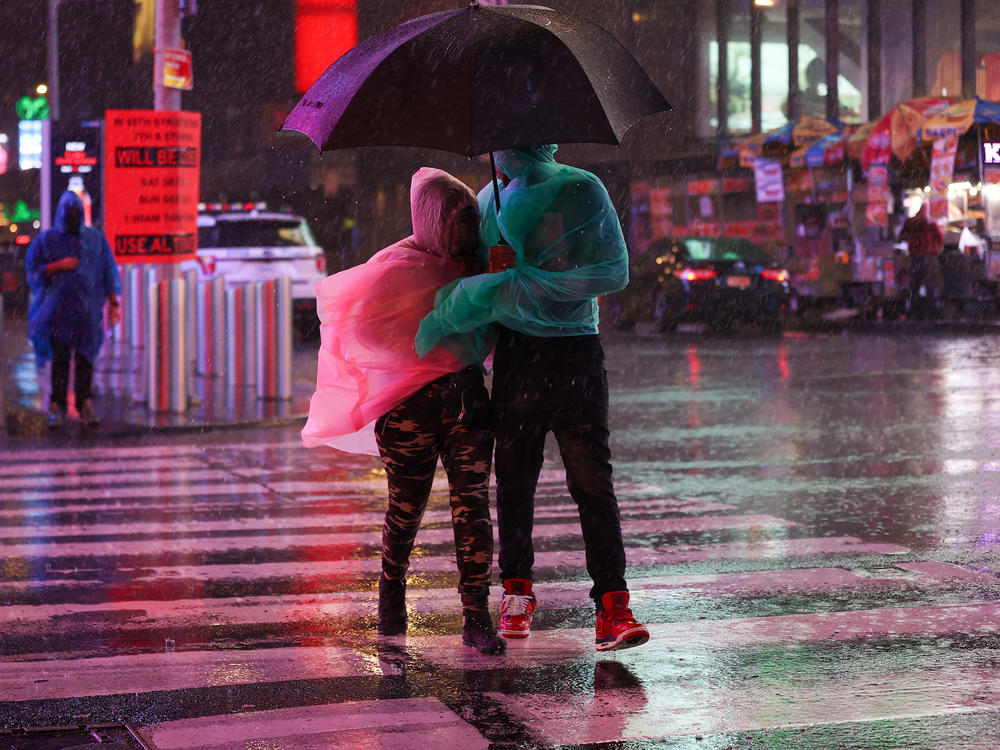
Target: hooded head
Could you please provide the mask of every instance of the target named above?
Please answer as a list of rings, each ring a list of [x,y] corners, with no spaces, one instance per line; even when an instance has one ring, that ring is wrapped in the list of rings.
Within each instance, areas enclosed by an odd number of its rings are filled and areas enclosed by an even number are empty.
[[[424,251],[440,257],[449,257],[464,263],[472,261],[478,249],[478,205],[475,195],[469,187],[451,175],[439,169],[425,167],[418,170],[412,177],[410,198],[413,229],[416,242]]]
[[[558,146],[552,143],[540,146],[505,150],[496,152],[494,156],[497,169],[502,172],[504,176],[511,180],[520,176],[532,166],[538,163],[555,163],[554,155],[557,150]]]
[[[79,234],[83,221],[84,212],[82,200],[75,192],[68,190],[61,195],[57,208],[54,223],[54,227],[59,231],[66,234]]]

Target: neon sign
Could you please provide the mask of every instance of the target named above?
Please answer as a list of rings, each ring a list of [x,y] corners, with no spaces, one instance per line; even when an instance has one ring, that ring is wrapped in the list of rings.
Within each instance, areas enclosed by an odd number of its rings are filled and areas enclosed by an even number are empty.
[[[985,142],[983,145],[983,156],[985,164],[1000,164],[1000,142]]]

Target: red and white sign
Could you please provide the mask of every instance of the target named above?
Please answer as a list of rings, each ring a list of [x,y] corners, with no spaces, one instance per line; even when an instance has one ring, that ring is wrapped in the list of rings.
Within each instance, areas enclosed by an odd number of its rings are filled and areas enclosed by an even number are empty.
[[[930,185],[933,193],[938,195],[947,193],[948,187],[952,180],[957,149],[957,136],[949,136],[933,141],[932,156],[930,171]]]
[[[187,49],[165,49],[163,60],[163,85],[166,87],[190,91],[193,87],[193,80],[191,54]]]
[[[178,111],[110,110],[106,112],[105,133],[105,231],[119,263],[155,263],[176,262],[195,258],[197,238],[197,210],[199,194],[201,123],[201,113]]]
[[[785,197],[782,167],[781,162],[777,160],[758,158],[754,160],[754,174],[756,189],[756,198],[758,203],[783,201]]]

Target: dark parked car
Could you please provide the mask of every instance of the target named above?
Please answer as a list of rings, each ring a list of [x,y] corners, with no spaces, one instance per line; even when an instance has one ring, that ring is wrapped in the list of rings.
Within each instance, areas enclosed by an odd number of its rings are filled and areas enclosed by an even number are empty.
[[[27,285],[25,274],[25,262],[27,247],[33,235],[19,234],[15,236],[10,234],[9,242],[5,237],[0,244],[0,293],[3,299],[4,309],[9,310],[26,308],[29,301],[30,291]]]
[[[631,299],[625,310],[646,309],[663,331],[673,330],[679,322],[696,321],[704,322],[717,329],[724,329],[737,322],[757,322],[769,327],[782,327],[786,316],[796,308],[795,294],[788,282],[788,272],[752,241],[738,238],[712,238],[670,237],[653,242],[642,256],[632,261],[630,285],[626,293]]]

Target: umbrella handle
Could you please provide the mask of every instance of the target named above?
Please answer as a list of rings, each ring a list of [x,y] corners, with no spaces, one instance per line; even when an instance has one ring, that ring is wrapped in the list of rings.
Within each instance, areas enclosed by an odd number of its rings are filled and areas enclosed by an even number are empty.
[[[494,154],[491,150],[490,155],[490,159],[492,179],[494,194],[494,199],[496,210],[498,218],[500,213],[500,195],[495,162]],[[498,231],[500,234],[499,244],[506,245],[507,243],[504,238],[498,222]]]

